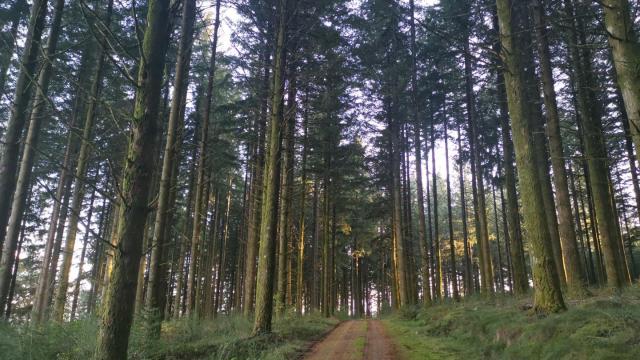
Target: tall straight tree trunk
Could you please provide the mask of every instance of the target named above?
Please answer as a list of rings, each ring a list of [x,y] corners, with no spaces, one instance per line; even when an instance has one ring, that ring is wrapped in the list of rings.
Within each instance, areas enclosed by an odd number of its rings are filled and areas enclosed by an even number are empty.
[[[85,117],[80,148],[74,178],[77,180],[72,193],[70,213],[71,213],[64,250],[59,282],[55,298],[53,310],[53,319],[59,322],[63,320],[64,311],[66,303],[69,280],[69,275],[73,259],[73,254],[81,213],[85,192],[86,175],[92,147],[92,134],[97,110],[98,102],[102,88],[103,72],[106,53],[106,48],[105,39],[100,39],[101,45],[91,87],[89,101]],[[106,14],[106,24],[109,24],[112,10],[113,0],[109,2]]]
[[[457,136],[459,171],[459,180],[460,194],[461,212],[463,243],[464,256],[463,257],[464,266],[463,275],[464,294],[469,297],[473,292],[473,277],[470,251],[468,237],[467,203],[465,194],[464,165],[462,154],[463,151],[462,144],[461,128],[459,123],[457,129]]]
[[[15,93],[12,101],[11,112],[2,141],[3,145],[0,157],[0,249],[4,244],[12,203],[11,199],[16,188],[16,174],[18,170],[19,153],[21,145],[22,136],[27,120],[29,103],[35,86],[37,60],[40,53],[41,44],[40,44],[48,8],[48,0],[35,0],[32,6],[26,38],[22,56],[20,62],[20,70],[15,88]],[[0,304],[4,304],[4,298],[6,294],[0,293]],[[7,273],[6,277],[11,277]]]
[[[571,61],[575,70],[576,89],[578,109],[580,115],[581,135],[584,146],[584,154],[588,168],[588,175],[602,251],[608,286],[612,288],[619,288],[628,283],[625,273],[624,260],[622,251],[620,234],[615,223],[616,215],[615,206],[612,199],[609,176],[610,172],[609,163],[601,119],[602,110],[594,90],[595,81],[592,66],[592,57],[589,50],[583,47],[578,48],[580,38],[580,45],[584,44],[583,37],[584,27],[578,18],[577,27],[575,22],[571,23],[569,31],[569,46]],[[565,0],[565,11],[569,14],[577,14],[582,12],[574,8],[571,0]]]
[[[256,258],[258,254],[260,224],[261,222],[261,215],[262,193],[264,181],[265,151],[266,153],[265,143],[267,128],[266,124],[267,118],[270,77],[271,57],[270,59],[271,51],[267,39],[263,40],[263,50],[262,59],[264,68],[264,72],[262,80],[262,98],[259,117],[257,120],[257,129],[258,137],[257,150],[254,162],[254,178],[252,186],[252,202],[248,229],[247,252],[245,267],[244,301],[243,310],[244,315],[248,317],[254,312],[254,304],[256,284]]]
[[[602,0],[601,4],[604,12],[604,23],[608,37],[617,76],[617,82],[621,90],[630,127],[630,131],[636,150],[636,155],[640,162],[640,73],[638,69],[640,65],[640,45],[634,27],[634,21],[631,7],[628,0]]]
[[[277,316],[282,316],[284,312],[285,308],[287,277],[288,250],[291,234],[290,228],[291,220],[291,207],[293,195],[294,158],[295,136],[296,106],[297,87],[296,86],[296,61],[291,61],[288,65],[288,84],[287,106],[283,130],[284,134],[283,138],[282,153],[281,189],[278,219],[278,270],[276,298],[276,312]]]
[[[99,230],[98,235],[95,239],[93,247],[93,253],[91,261],[92,267],[90,277],[90,284],[91,282],[89,293],[86,302],[86,313],[92,315],[93,315],[94,311],[98,288],[99,280],[99,270],[102,264],[103,255],[102,257],[104,246],[103,241],[108,235],[107,230],[109,222],[109,217],[111,205],[105,196],[102,203],[99,224]]]
[[[434,300],[439,299],[441,296],[442,271],[440,255],[440,239],[439,228],[438,205],[437,178],[435,148],[435,118],[432,117],[430,127],[431,152],[432,170],[432,183],[433,205],[433,227],[432,250],[432,260],[434,264],[433,271],[433,279],[432,283]]]
[[[161,314],[164,308],[165,302],[167,263],[164,256],[165,248],[168,244],[168,230],[174,208],[171,194],[173,190],[171,186],[177,177],[175,158],[180,151],[181,141],[178,135],[183,122],[183,109],[185,104],[191,58],[196,12],[196,0],[187,0],[183,2],[181,26],[181,33],[178,48],[173,88],[162,167],[159,183],[158,198],[153,231],[151,256],[149,270],[149,282],[145,302],[145,307],[149,313],[148,336],[155,338],[159,337],[161,328]],[[215,48],[211,51],[215,52]]]
[[[391,155],[392,187],[393,231],[393,235],[395,267],[395,272],[398,298],[400,307],[404,306],[408,304],[408,286],[405,275],[407,270],[406,268],[402,220],[401,188],[400,167],[401,151],[399,135],[399,120],[391,118],[389,120],[390,145]]]
[[[506,191],[506,209],[510,243],[510,256],[512,264],[513,291],[515,295],[521,295],[527,292],[529,288],[522,234],[516,186],[516,174],[514,166],[514,153],[513,144],[511,136],[511,127],[509,123],[509,113],[505,82],[504,73],[504,69],[498,65],[498,74],[497,79],[498,89],[497,93],[500,111],[499,118],[501,130],[502,147],[504,160],[504,175]],[[500,53],[500,48],[498,48],[496,53]]]
[[[331,174],[332,156],[329,148],[331,140],[325,135],[322,146],[323,166],[322,173],[323,171],[322,214],[322,259],[321,299],[321,309],[323,317],[330,317],[330,312],[329,308],[330,296],[331,271],[330,269],[330,225],[331,221],[330,216],[331,200]]]
[[[414,127],[415,170],[416,172],[416,184],[418,211],[418,242],[420,249],[420,269],[421,285],[423,293],[423,304],[427,306],[431,305],[430,285],[429,280],[430,276],[429,267],[429,262],[427,248],[427,232],[425,215],[424,200],[425,202],[422,178],[422,159],[419,116],[419,110],[417,96],[417,60],[415,18],[415,7],[414,0],[410,0],[410,20],[411,42],[411,60],[412,64],[411,85],[412,112]]]
[[[314,177],[313,192],[313,206],[312,215],[313,219],[312,262],[311,294],[311,306],[313,310],[319,310],[319,275],[318,277],[319,268],[317,258],[318,258],[319,236],[320,231],[319,220],[320,215],[319,206],[319,182],[316,176]]]
[[[16,41],[20,22],[25,14],[29,12],[29,6],[26,0],[15,0],[9,10],[11,18],[7,19],[11,24],[9,32],[0,34],[0,48],[2,53],[0,56],[0,95],[5,95],[4,91],[6,83],[8,71],[11,64],[11,59],[16,48]]]
[[[494,215],[494,219],[496,239],[498,264],[497,268],[498,278],[496,283],[499,288],[499,292],[505,292],[505,285],[503,271],[502,253],[500,243],[500,230],[498,212],[496,197],[495,184],[492,184],[492,195]]]
[[[636,163],[636,158],[634,155],[634,148],[633,139],[631,134],[629,120],[623,105],[622,103],[620,109],[622,114],[620,118],[622,123],[625,136],[625,148],[629,164],[629,168],[632,179],[632,185],[634,190],[636,210],[639,218],[640,216],[640,181],[638,177],[638,167]],[[622,101],[622,95],[617,91],[617,97],[621,103]]]
[[[505,241],[505,252],[507,264],[507,279],[508,293],[513,293],[513,265],[511,257],[511,240],[509,236],[509,233],[507,217],[506,204],[503,184],[500,184],[500,197],[502,221],[502,225]]]
[[[93,204],[94,204],[96,192],[94,188],[89,203],[88,212],[86,216],[85,230],[84,234],[83,243],[80,258],[78,266],[78,273],[75,280],[73,293],[72,298],[72,302],[70,316],[70,322],[76,319],[77,310],[81,284],[83,276],[83,268],[85,260],[86,251],[89,239],[89,235],[91,232],[91,221],[93,213]],[[99,178],[96,176],[96,180]],[[99,170],[97,174],[99,175]]]
[[[6,320],[9,320],[11,315],[13,302],[13,298],[15,294],[15,289],[17,281],[17,276],[20,264],[20,257],[25,237],[25,231],[24,226],[21,229],[21,234],[18,243],[15,255],[15,259],[14,266],[12,271],[11,282],[5,311],[4,316]],[[24,219],[23,222],[24,225]]]
[[[253,335],[271,333],[275,269],[275,257],[277,238],[278,207],[280,182],[281,131],[283,120],[284,77],[285,59],[286,53],[285,42],[287,23],[287,0],[278,0],[278,22],[276,34],[273,81],[271,96],[271,108],[267,149],[264,173],[264,180],[261,217],[258,270],[257,274],[255,316],[253,331]]]
[[[202,230],[202,224],[207,215],[203,211],[205,199],[204,195],[206,183],[206,177],[205,173],[207,165],[206,161],[206,157],[210,117],[211,115],[211,104],[213,100],[213,90],[215,78],[216,64],[216,56],[218,37],[218,31],[220,23],[220,0],[216,0],[214,28],[211,50],[205,102],[203,110],[204,115],[202,126],[202,132],[199,143],[197,173],[196,191],[194,203],[193,230],[191,237],[191,245],[189,269],[186,287],[187,288],[186,303],[186,314],[190,316],[195,306],[196,268],[200,243],[200,237]]]
[[[142,251],[143,236],[149,205],[149,184],[152,179],[154,154],[157,150],[156,135],[158,128],[163,72],[169,36],[169,0],[148,0],[147,25],[144,35],[132,121],[132,126],[121,188],[122,198],[118,213],[119,223],[114,238],[114,258],[108,288],[103,301],[102,313],[94,359],[113,360],[127,358],[129,336],[133,317],[138,268]]]
[[[586,285],[579,256],[576,236],[571,208],[569,192],[560,127],[560,120],[558,112],[547,33],[546,16],[542,0],[532,0],[536,39],[540,63],[547,122],[547,134],[553,174],[553,179],[556,193],[558,228],[560,237],[564,272],[569,291],[576,295],[584,294]]]
[[[456,265],[456,253],[454,236],[453,225],[453,221],[451,188],[449,168],[449,157],[448,134],[447,118],[445,116],[444,123],[445,155],[446,167],[446,177],[447,199],[448,222],[449,232],[450,260],[452,297],[455,301],[459,300],[459,295],[457,274]]]
[[[496,0],[499,24],[501,47],[501,55],[506,69],[504,73],[509,109],[514,136],[519,179],[523,201],[527,206],[523,208],[524,212],[524,222],[535,259],[533,266],[534,276],[534,310],[542,313],[562,311],[565,307],[560,287],[560,283],[553,257],[544,208],[542,188],[539,180],[534,151],[533,120],[529,112],[526,97],[527,93],[521,59],[522,53],[521,45],[515,42],[514,33],[521,30],[514,26],[512,10],[512,2],[508,0]]]
[[[33,303],[31,318],[34,324],[40,324],[44,318],[50,292],[50,287],[55,279],[51,272],[53,259],[55,256],[55,268],[57,268],[57,261],[62,239],[62,231],[58,237],[59,229],[63,229],[66,222],[68,203],[70,199],[70,188],[73,180],[72,173],[79,148],[80,136],[74,131],[84,114],[87,97],[84,89],[90,85],[91,74],[95,65],[95,51],[92,44],[84,47],[75,90],[74,108],[71,119],[67,125],[68,131],[65,153],[59,170],[58,181],[52,207],[49,226],[45,246],[44,254]]]
[[[305,205],[307,194],[307,188],[306,184],[307,180],[307,173],[306,169],[308,148],[309,144],[308,137],[308,89],[305,93],[303,124],[303,142],[301,168],[301,183],[300,204],[299,208],[300,214],[299,225],[298,248],[297,270],[296,273],[297,278],[296,285],[297,294],[296,299],[296,309],[298,314],[302,314],[303,307],[304,283],[305,235]]]
[[[28,130],[24,143],[19,172],[13,188],[2,189],[2,181],[4,177],[15,178],[15,172],[9,167],[4,167],[5,157],[13,156],[7,152],[12,146],[9,142],[9,130],[14,116],[10,120],[4,147],[5,152],[0,162],[0,189],[13,192],[15,190],[11,204],[11,210],[8,224],[2,222],[2,213],[4,204],[0,204],[0,225],[3,229],[0,231],[0,235],[4,235],[4,228],[5,224],[7,225],[0,264],[0,309],[4,309],[8,295],[15,254],[20,235],[20,227],[24,213],[27,200],[29,186],[36,155],[36,149],[44,120],[49,117],[44,114],[47,108],[47,92],[52,72],[52,68],[60,31],[64,0],[56,0],[54,11],[44,62],[37,81],[37,90],[33,100]],[[2,200],[3,193],[0,197],[0,203]],[[14,107],[17,100],[14,99]]]
[[[488,234],[488,229],[485,198],[484,184],[480,159],[480,151],[476,143],[479,138],[475,107],[475,101],[473,89],[473,74],[472,70],[470,46],[470,32],[467,19],[465,23],[464,59],[465,93],[465,100],[467,112],[469,148],[471,159],[472,184],[474,188],[474,207],[476,223],[476,236],[479,247],[479,265],[481,280],[481,292],[485,294],[489,294],[493,293],[493,273],[491,261],[491,255]]]
[[[185,270],[185,265],[187,258],[187,252],[190,247],[190,237],[192,233],[193,224],[194,202],[194,195],[197,177],[197,161],[198,147],[194,146],[190,154],[191,162],[190,160],[189,179],[186,199],[185,224],[181,234],[179,255],[177,263],[176,287],[176,295],[173,310],[173,317],[177,318],[181,316],[184,303],[185,287],[186,280],[185,276],[188,276]],[[203,86],[198,86],[197,90],[195,109],[200,110],[201,108],[204,90]],[[200,130],[202,114],[198,111],[194,134],[194,141],[198,142],[198,136],[201,135]]]

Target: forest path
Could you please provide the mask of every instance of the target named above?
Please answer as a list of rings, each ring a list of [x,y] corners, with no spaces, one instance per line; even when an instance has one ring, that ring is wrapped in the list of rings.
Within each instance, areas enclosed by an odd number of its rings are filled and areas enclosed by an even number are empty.
[[[350,320],[342,323],[338,326],[321,341],[315,344],[303,358],[306,360],[323,360],[327,359],[336,360],[394,360],[399,358],[395,352],[393,344],[387,335],[381,322],[377,320]]]

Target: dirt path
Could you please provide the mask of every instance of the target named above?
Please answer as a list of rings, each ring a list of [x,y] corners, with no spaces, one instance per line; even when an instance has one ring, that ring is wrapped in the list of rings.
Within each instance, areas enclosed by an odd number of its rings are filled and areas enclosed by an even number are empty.
[[[394,350],[393,344],[387,335],[380,321],[374,320],[350,320],[342,323],[320,342],[316,343],[304,357],[305,360],[323,360],[327,359],[334,360],[396,360],[398,357]]]

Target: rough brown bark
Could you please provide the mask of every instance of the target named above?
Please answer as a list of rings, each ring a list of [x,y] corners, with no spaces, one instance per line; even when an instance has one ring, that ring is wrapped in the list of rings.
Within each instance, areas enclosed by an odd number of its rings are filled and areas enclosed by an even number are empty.
[[[556,98],[547,33],[546,16],[542,0],[532,0],[534,24],[540,63],[547,123],[547,134],[556,195],[558,227],[561,245],[563,266],[565,276],[569,291],[576,295],[582,295],[585,291],[586,282],[583,275],[583,271],[579,256],[576,236],[571,208],[569,192],[560,127],[560,121]]]
[[[517,295],[522,295],[529,289],[522,233],[520,221],[520,214],[516,186],[516,175],[514,165],[514,152],[508,113],[508,107],[504,75],[504,69],[498,64],[497,78],[498,88],[498,101],[500,109],[499,119],[500,123],[503,155],[504,175],[506,191],[506,209],[510,243],[510,256],[512,264],[513,292]],[[500,53],[500,46],[496,46],[497,53]],[[497,25],[497,14],[494,21]]]
[[[515,42],[514,33],[521,30],[513,22],[512,4],[511,0],[496,0],[502,48],[500,54],[506,68],[504,73],[507,92],[508,104],[514,136],[519,179],[523,201],[527,206],[523,208],[524,214],[524,222],[535,259],[533,265],[534,277],[534,310],[541,312],[556,312],[566,309],[560,288],[560,284],[553,257],[543,201],[543,195],[535,160],[534,148],[533,125],[526,98],[527,93],[521,61],[522,53],[521,44]]]

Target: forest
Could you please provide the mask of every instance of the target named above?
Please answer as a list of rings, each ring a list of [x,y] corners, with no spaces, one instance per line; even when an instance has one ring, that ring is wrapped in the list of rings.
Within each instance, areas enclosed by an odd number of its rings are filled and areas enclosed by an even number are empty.
[[[1,0],[0,11],[0,359],[639,359],[640,349],[640,2],[633,0]]]

